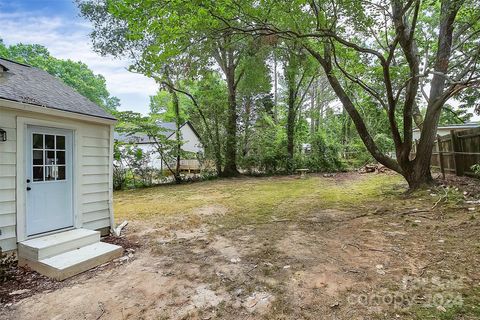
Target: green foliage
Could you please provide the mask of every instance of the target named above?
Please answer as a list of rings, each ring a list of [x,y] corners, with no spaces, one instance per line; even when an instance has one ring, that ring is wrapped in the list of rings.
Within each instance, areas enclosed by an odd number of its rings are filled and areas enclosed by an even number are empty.
[[[172,95],[167,90],[162,89],[157,92],[155,96],[150,96],[150,116],[155,117],[163,122],[176,122],[176,116],[172,99]],[[184,123],[187,119],[188,116],[184,110],[190,106],[190,100],[182,94],[179,98],[180,112],[180,117],[179,122]]]
[[[85,63],[67,60],[58,59],[50,55],[49,51],[45,47],[35,44],[18,44],[6,47],[0,39],[0,56],[12,60],[39,68],[44,70],[52,75],[57,77],[65,83],[96,104],[108,111],[115,111],[119,105],[119,99],[110,95],[106,87],[106,83],[105,78],[101,75],[93,73]]]
[[[235,160],[248,173],[292,172],[297,167],[307,167],[314,171],[343,170],[344,163],[355,168],[376,159],[394,170],[405,173],[418,163],[409,164],[412,118],[417,123],[432,123],[440,118],[434,113],[426,121],[426,109],[435,99],[426,98],[432,79],[438,77],[437,67],[438,39],[442,2],[392,2],[388,7],[367,1],[250,1],[173,1],[161,2],[153,0],[77,0],[82,15],[92,22],[94,29],[92,36],[94,47],[101,54],[132,58],[131,70],[153,78],[163,87],[150,102],[150,119],[141,118],[142,125],[134,124],[132,130],[155,136],[148,128],[158,119],[165,121],[191,121],[200,133],[205,150],[205,158],[215,162],[217,172],[236,171]],[[457,33],[449,67],[448,81],[477,79],[473,68],[462,72],[463,57],[474,65],[473,55],[478,54],[479,16],[471,8],[476,0],[467,0],[460,10],[454,27],[469,30],[471,38]],[[471,116],[466,110],[477,103],[478,89],[462,81],[451,94],[463,104],[454,110],[443,102],[430,110],[443,108],[439,123],[467,121]],[[311,144],[311,152],[303,153],[303,144]],[[409,36],[399,32],[411,28]],[[408,25],[404,28],[395,25],[401,22]],[[465,78],[470,71],[472,78]],[[160,154],[168,150],[160,148]]]
[[[115,142],[114,147],[114,163],[113,184],[115,190],[121,190],[127,188],[132,188],[152,186],[161,176],[161,172],[151,167],[149,163],[152,156],[152,152],[144,152],[141,148],[134,144],[128,144],[119,142]]]
[[[465,123],[470,121],[473,115],[473,114],[469,112],[468,107],[474,105],[472,104],[467,105],[462,105],[456,109],[449,105],[444,106],[441,114],[439,124],[441,125],[456,124],[460,124]]]
[[[307,168],[314,172],[332,172],[344,169],[344,165],[340,159],[340,145],[334,142],[327,142],[327,141],[323,133],[317,132],[311,137],[310,142],[311,150],[305,154],[303,153],[297,156],[296,161],[296,168]]]
[[[474,174],[480,177],[480,164],[476,164],[471,167],[471,168]]]

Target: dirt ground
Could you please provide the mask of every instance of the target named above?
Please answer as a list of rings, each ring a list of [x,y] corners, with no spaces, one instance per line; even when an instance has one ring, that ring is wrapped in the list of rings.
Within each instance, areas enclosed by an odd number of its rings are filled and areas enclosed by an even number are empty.
[[[61,286],[32,295],[1,307],[0,318],[5,319],[430,319],[480,319],[480,201],[480,194],[450,185],[448,180],[441,186],[414,194],[405,194],[405,184],[398,176],[390,174],[339,174],[334,176],[312,175],[305,179],[295,177],[243,178],[120,192],[114,196],[117,221],[129,220],[126,232],[127,240],[140,245],[119,261],[68,280]]]

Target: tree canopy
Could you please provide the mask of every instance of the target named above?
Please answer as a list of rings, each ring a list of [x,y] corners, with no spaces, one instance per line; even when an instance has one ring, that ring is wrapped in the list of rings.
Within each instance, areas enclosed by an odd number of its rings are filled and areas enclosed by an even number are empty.
[[[165,69],[176,70],[167,82],[171,92],[186,96],[186,117],[200,116],[199,126],[205,128],[207,149],[216,150],[217,172],[232,175],[237,172],[237,165],[263,171],[291,170],[307,165],[317,168],[312,159],[324,163],[323,169],[341,167],[338,157],[348,161],[350,156],[368,161],[365,150],[377,161],[404,176],[412,188],[431,182],[430,157],[439,122],[464,121],[469,118],[464,109],[476,106],[480,77],[477,66],[480,35],[480,4],[478,0],[461,0],[355,1],[351,0],[319,1],[234,0],[208,1],[78,0],[83,15],[93,23],[92,39],[95,49],[104,55],[127,56],[133,59],[132,70],[152,77],[165,84]],[[224,101],[215,101],[215,105],[224,104],[222,111],[198,102],[210,91],[195,91],[213,72],[226,83]],[[421,136],[415,158],[411,159],[412,131],[415,127],[421,128]]]
[[[0,40],[0,56],[15,61],[33,66],[44,70],[52,75],[57,77],[84,96],[101,107],[108,111],[115,111],[119,105],[119,99],[110,95],[107,89],[105,78],[101,75],[95,74],[89,69],[87,65],[81,62],[75,62],[71,60],[64,60],[53,57],[45,47],[37,44],[18,44],[7,46]]]

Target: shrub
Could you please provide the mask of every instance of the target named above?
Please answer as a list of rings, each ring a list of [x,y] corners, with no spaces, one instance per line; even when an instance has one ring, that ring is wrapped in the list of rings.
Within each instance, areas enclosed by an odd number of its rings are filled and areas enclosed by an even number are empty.
[[[333,143],[326,142],[327,141],[322,133],[318,132],[311,139],[311,151],[306,154],[300,154],[295,157],[295,168],[307,168],[315,172],[325,172],[338,171],[344,169],[344,166],[340,158],[339,146]]]
[[[480,163],[478,164],[476,164],[471,167],[471,169],[475,175],[480,176]]]

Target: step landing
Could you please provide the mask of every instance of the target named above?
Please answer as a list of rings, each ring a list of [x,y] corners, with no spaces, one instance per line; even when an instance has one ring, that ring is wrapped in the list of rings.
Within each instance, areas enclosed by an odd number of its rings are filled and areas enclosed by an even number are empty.
[[[61,232],[35,238],[18,243],[18,256],[31,260],[41,260],[82,247],[87,245],[96,243],[100,241],[100,232],[81,228]]]
[[[19,254],[18,261],[20,266],[26,266],[46,276],[60,281],[98,266],[119,257],[123,255],[123,248],[119,246],[98,241],[101,238],[95,236],[96,241],[93,241],[94,238],[91,233],[83,232],[64,234],[59,233],[55,238],[50,235],[40,238],[29,240],[19,244]],[[53,250],[42,251],[47,248],[56,248]],[[73,237],[81,234],[85,236]],[[57,253],[52,255],[52,251]],[[63,238],[63,242],[59,240]]]

